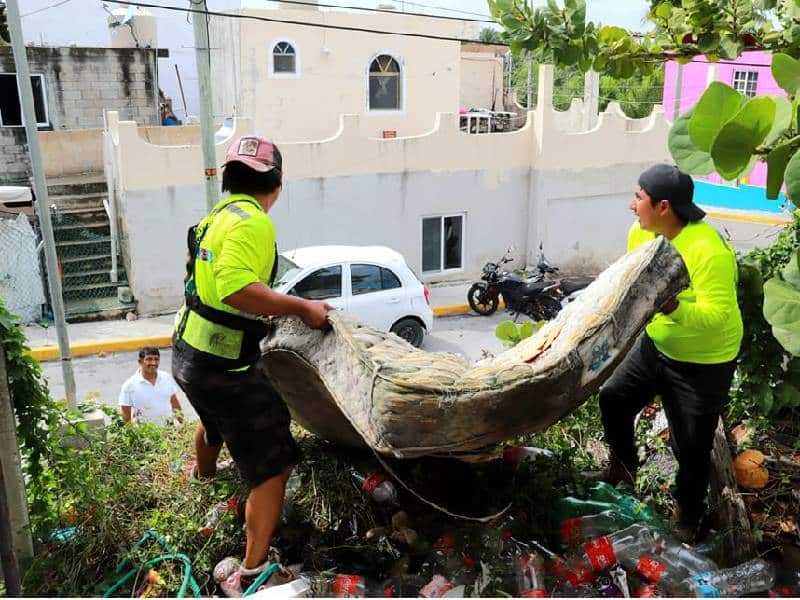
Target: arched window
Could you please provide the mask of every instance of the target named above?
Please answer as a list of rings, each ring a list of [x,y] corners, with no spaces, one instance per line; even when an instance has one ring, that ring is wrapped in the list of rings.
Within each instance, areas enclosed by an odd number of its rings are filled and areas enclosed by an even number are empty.
[[[399,63],[392,57],[388,55],[380,55],[372,61],[369,71],[369,110],[399,110],[401,106],[401,75]]]
[[[296,73],[296,53],[294,47],[288,42],[283,41],[277,43],[273,49],[273,73]]]

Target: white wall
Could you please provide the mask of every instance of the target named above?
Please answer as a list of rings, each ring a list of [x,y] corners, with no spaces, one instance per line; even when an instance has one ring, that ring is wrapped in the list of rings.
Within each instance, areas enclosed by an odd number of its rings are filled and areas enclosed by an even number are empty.
[[[516,266],[535,261],[541,242],[549,259],[568,272],[597,273],[624,252],[625,235],[634,217],[627,208],[639,173],[651,164],[668,159],[667,124],[660,109],[646,119],[635,121],[622,117],[614,106],[600,116],[596,129],[578,134],[559,131],[558,117],[550,106],[552,70],[545,67],[540,75],[542,104],[528,116],[526,127],[511,133],[474,135],[459,132],[456,113],[436,115],[434,128],[429,134],[384,140],[362,136],[361,116],[342,116],[337,133],[326,141],[281,144],[286,177],[283,195],[272,212],[281,248],[330,243],[381,244],[399,249],[413,269],[421,272],[421,221],[424,216],[457,213],[465,214],[464,268],[457,272],[425,275],[426,282],[465,281],[478,277],[484,261],[496,258],[509,243],[518,247]],[[181,301],[186,228],[206,214],[199,146],[156,146],[142,139],[134,122],[119,122],[110,115],[106,149],[115,201],[121,213],[121,227],[127,240],[128,271],[140,311],[145,314],[175,310]],[[217,146],[217,159],[220,164],[231,138],[253,130],[253,121],[238,120],[232,137]],[[733,228],[743,237],[753,231],[752,224]],[[775,226],[758,223],[761,231]]]
[[[281,144],[287,178],[284,193],[273,214],[281,248],[328,243],[386,244],[402,252],[412,268],[421,272],[421,223],[424,216],[458,213],[466,215],[464,270],[426,276],[427,282],[462,281],[477,277],[485,260],[496,257],[509,243],[518,247],[518,265],[535,259],[541,241],[549,257],[569,270],[595,272],[616,258],[623,251],[625,234],[632,218],[626,210],[637,174],[654,162],[667,159],[667,125],[660,111],[637,123],[620,117],[614,110],[601,116],[595,131],[571,135],[557,129],[557,117],[546,101],[528,118],[526,127],[513,133],[470,135],[459,132],[456,113],[437,115],[435,128],[428,134],[388,140],[370,139],[362,135],[362,116],[343,116],[337,133],[326,141]],[[113,185],[128,245],[131,285],[143,313],[173,310],[180,302],[186,228],[205,213],[199,146],[155,146],[138,136],[136,123],[111,120],[108,133],[117,184]],[[542,98],[550,98],[551,72],[544,68],[541,80],[545,81]],[[235,136],[253,129],[253,121],[237,120]],[[220,164],[228,142],[216,147]]]

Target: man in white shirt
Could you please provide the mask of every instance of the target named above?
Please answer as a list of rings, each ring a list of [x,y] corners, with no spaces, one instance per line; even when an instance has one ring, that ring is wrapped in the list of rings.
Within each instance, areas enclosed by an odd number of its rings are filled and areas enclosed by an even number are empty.
[[[140,350],[138,360],[139,368],[135,374],[125,381],[120,392],[119,403],[124,421],[140,423],[146,422],[162,425],[171,422],[173,415],[177,421],[182,422],[182,414],[177,395],[178,387],[172,377],[167,373],[158,369],[160,362],[160,354],[158,349],[154,347],[147,347]]]

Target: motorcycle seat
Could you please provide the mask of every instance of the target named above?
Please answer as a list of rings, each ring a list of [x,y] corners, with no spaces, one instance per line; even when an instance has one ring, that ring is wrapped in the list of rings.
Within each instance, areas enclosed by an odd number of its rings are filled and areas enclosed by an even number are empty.
[[[563,293],[568,295],[576,291],[584,288],[594,281],[594,278],[590,277],[570,277],[560,279],[560,287]]]
[[[528,296],[534,295],[539,293],[545,288],[554,284],[554,281],[542,281],[532,282],[528,281],[530,282],[525,282],[523,289],[523,295]]]

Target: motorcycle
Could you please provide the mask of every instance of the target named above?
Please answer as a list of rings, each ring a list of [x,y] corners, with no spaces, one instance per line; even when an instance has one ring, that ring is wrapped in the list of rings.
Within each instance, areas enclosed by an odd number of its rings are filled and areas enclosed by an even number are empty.
[[[474,283],[468,291],[468,301],[471,308],[479,314],[489,316],[497,310],[501,295],[510,312],[518,314],[522,313],[536,320],[548,320],[554,318],[563,307],[575,300],[595,278],[589,277],[570,277],[550,280],[546,278],[559,272],[559,268],[549,263],[543,253],[542,243],[540,244],[538,261],[534,271],[529,277],[522,278],[515,274],[500,270],[502,266],[514,260],[508,255],[514,250],[513,245],[509,247],[504,255],[496,262],[489,262],[484,265],[481,277],[483,281]]]
[[[532,277],[524,278],[514,273],[502,270],[502,266],[514,260],[508,255],[515,249],[510,246],[502,257],[497,262],[487,262],[482,271],[481,282],[474,283],[470,288],[467,295],[469,305],[476,313],[486,316],[493,314],[499,305],[501,295],[507,308],[516,318],[519,314],[523,314],[535,320],[549,320],[555,317],[562,308],[558,281],[545,280],[545,275],[557,272],[557,267],[548,264],[541,253],[536,273]]]
[[[552,293],[557,296],[562,306],[562,308],[576,299],[582,294],[586,287],[594,281],[594,277],[582,276],[572,276],[557,278],[558,287],[553,289]],[[550,265],[543,253],[542,245],[540,242],[539,253],[539,258],[537,266],[537,277],[540,273],[543,278],[550,274],[556,274],[560,269],[556,266]]]

